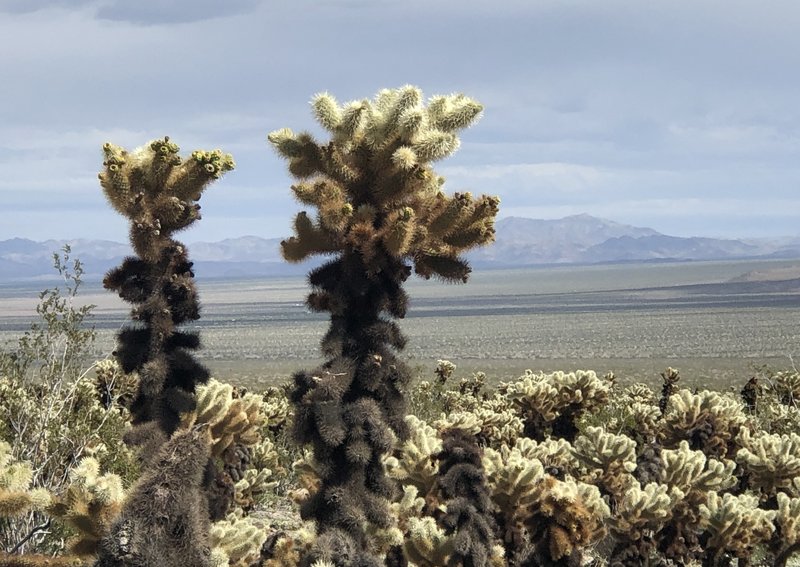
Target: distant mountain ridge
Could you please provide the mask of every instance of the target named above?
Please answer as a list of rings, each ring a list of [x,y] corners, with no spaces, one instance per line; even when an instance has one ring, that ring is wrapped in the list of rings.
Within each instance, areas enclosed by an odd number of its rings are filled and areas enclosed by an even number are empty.
[[[553,220],[507,217],[496,222],[497,237],[495,244],[467,255],[474,266],[484,268],[517,267],[533,265],[683,260],[720,260],[742,258],[800,258],[800,237],[793,236],[777,239],[743,240],[669,236],[648,228],[631,226],[585,214],[581,214]],[[46,278],[53,276],[52,255],[66,244],[71,246],[74,258],[81,258],[89,279],[96,279],[131,253],[129,245],[111,241],[78,239],[69,241],[51,240],[40,242],[18,238],[0,241],[0,281]],[[285,263],[280,256],[280,238],[265,239],[253,236],[243,236],[215,242],[196,242],[188,244],[198,273],[204,277],[233,277],[302,274],[308,271],[308,264],[294,265]]]

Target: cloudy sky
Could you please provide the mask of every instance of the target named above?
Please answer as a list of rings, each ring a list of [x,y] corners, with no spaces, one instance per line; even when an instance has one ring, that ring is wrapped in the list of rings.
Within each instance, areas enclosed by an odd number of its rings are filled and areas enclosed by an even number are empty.
[[[235,155],[237,169],[205,193],[203,220],[185,236],[188,241],[213,240],[244,235],[285,236],[298,205],[291,200],[286,166],[268,147],[265,134],[277,128],[314,129],[308,102],[314,93],[327,90],[343,102],[372,96],[379,88],[416,84],[428,95],[461,91],[481,101],[487,110],[479,123],[463,133],[461,151],[439,165],[449,189],[501,195],[503,215],[551,219],[583,212],[676,235],[747,237],[800,235],[800,1],[621,0],[140,0],[0,0],[0,238],[94,238],[124,241],[126,222],[106,206],[96,179],[102,142],[109,141],[131,148],[167,134],[185,150],[221,148]]]

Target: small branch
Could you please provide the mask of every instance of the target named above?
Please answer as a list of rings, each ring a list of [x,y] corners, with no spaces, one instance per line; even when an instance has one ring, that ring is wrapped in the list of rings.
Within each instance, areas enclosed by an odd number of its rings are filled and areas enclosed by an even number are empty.
[[[776,557],[775,562],[775,567],[786,567],[788,561],[794,553],[800,551],[800,541],[799,541],[785,549]]]
[[[52,520],[50,518],[43,524],[32,528],[30,532],[9,551],[10,554],[14,554],[16,552],[29,540],[37,533],[45,530],[49,528]]]

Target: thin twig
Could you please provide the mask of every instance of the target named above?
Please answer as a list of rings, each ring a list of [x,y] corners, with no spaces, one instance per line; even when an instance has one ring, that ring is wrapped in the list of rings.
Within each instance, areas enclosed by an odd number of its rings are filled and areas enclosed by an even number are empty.
[[[49,528],[52,520],[50,518],[43,524],[32,528],[30,532],[10,550],[9,554],[13,554],[16,552],[29,540],[37,533],[45,530]]]

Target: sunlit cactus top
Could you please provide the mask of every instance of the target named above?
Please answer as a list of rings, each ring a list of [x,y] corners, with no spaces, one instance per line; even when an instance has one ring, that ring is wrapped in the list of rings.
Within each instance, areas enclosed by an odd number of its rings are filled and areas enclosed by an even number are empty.
[[[468,265],[457,257],[461,252],[494,241],[494,220],[498,210],[499,198],[490,196],[473,197],[469,192],[447,196],[442,190],[444,179],[433,171],[431,163],[455,152],[459,146],[458,131],[471,125],[481,113],[483,106],[462,94],[433,97],[424,105],[421,92],[417,87],[407,86],[394,90],[381,90],[374,99],[351,102],[342,106],[328,93],[317,94],[312,101],[315,118],[332,136],[328,143],[320,144],[308,133],[296,134],[287,128],[270,133],[269,140],[283,157],[288,159],[290,172],[302,180],[291,188],[301,203],[318,207],[317,219],[313,221],[305,211],[298,214],[294,224],[296,235],[282,242],[283,255],[289,261],[300,261],[313,254],[335,253],[349,249],[361,253],[366,263],[371,264],[381,249],[393,257],[412,260],[417,273],[426,278],[435,275],[447,280],[465,280],[469,272]]]
[[[218,150],[193,152],[188,160],[184,161],[179,157],[179,146],[167,137],[153,141],[131,152],[108,142],[103,146],[105,170],[98,175],[105,194],[113,207],[134,222],[133,231],[148,231],[153,235],[168,234],[185,228],[200,217],[197,201],[209,183],[234,168],[233,157]]]

